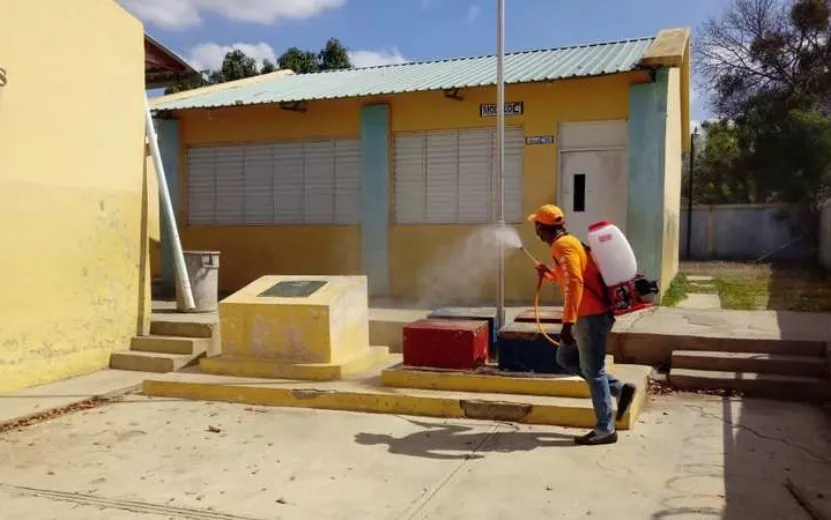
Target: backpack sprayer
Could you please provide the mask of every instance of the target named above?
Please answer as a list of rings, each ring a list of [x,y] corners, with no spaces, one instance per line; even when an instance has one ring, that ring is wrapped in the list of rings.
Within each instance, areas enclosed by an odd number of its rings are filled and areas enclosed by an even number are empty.
[[[653,298],[659,291],[657,282],[648,280],[641,274],[637,272],[637,262],[631,246],[622,231],[609,221],[602,221],[589,226],[589,246],[582,244],[597,265],[611,310],[616,316],[633,312],[651,307]],[[542,274],[538,280],[534,300],[534,310],[536,322],[540,332],[551,344],[560,345],[557,341],[547,335],[542,325],[539,314],[539,300],[543,279]],[[541,265],[521,243],[519,247],[535,265]]]

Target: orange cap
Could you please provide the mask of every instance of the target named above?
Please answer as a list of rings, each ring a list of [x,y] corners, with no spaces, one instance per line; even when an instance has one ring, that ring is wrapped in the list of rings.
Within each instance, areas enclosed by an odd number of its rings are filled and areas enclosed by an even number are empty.
[[[527,217],[528,222],[536,222],[541,224],[550,226],[563,225],[565,224],[565,215],[561,208],[551,204],[546,204],[537,209],[537,211]]]

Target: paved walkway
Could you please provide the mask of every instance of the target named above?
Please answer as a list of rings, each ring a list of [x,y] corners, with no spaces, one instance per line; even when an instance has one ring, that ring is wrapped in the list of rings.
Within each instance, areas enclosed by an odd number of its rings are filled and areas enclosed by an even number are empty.
[[[713,277],[691,275],[687,277],[688,286],[686,298],[678,303],[677,307],[685,309],[717,309],[721,308],[721,303]]]
[[[176,520],[367,519],[373,520],[611,518],[641,519],[692,518],[803,520],[808,517],[782,484],[790,477],[813,497],[831,481],[831,432],[821,411],[804,405],[749,400],[735,401],[703,396],[656,396],[635,432],[622,433],[619,445],[578,449],[570,440],[577,430],[471,421],[442,421],[395,416],[268,408],[135,397],[0,435],[0,516],[4,520]]]
[[[106,369],[94,373],[54,383],[30,388],[7,394],[0,394],[0,426],[46,412],[86,401],[95,398],[114,396],[140,389],[142,381],[147,378],[147,373]]]

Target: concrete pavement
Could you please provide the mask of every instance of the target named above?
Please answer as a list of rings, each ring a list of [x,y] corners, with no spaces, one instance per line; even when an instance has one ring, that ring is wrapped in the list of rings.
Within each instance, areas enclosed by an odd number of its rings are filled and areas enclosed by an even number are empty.
[[[635,433],[623,433],[617,446],[579,449],[570,442],[576,430],[474,421],[447,421],[300,409],[282,409],[135,397],[0,435],[0,516],[3,520],[160,519],[240,520],[293,519],[538,519],[600,517],[642,519],[721,518],[731,520],[753,518],[806,519],[805,513],[783,486],[789,476],[806,489],[816,489],[831,479],[831,431],[821,409],[805,405],[687,395],[655,397]]]
[[[29,418],[33,416],[79,403],[96,398],[117,396],[140,389],[142,382],[146,377],[146,373],[104,369],[90,374],[45,385],[25,389],[7,394],[0,394],[0,427],[6,424]]]

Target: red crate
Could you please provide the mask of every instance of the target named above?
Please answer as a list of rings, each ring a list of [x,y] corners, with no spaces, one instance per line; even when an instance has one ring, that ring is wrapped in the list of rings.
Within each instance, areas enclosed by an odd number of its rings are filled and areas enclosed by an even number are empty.
[[[403,352],[404,364],[410,366],[449,369],[472,369],[484,364],[487,360],[489,340],[488,321],[425,319],[410,324],[404,327],[403,336]]]

